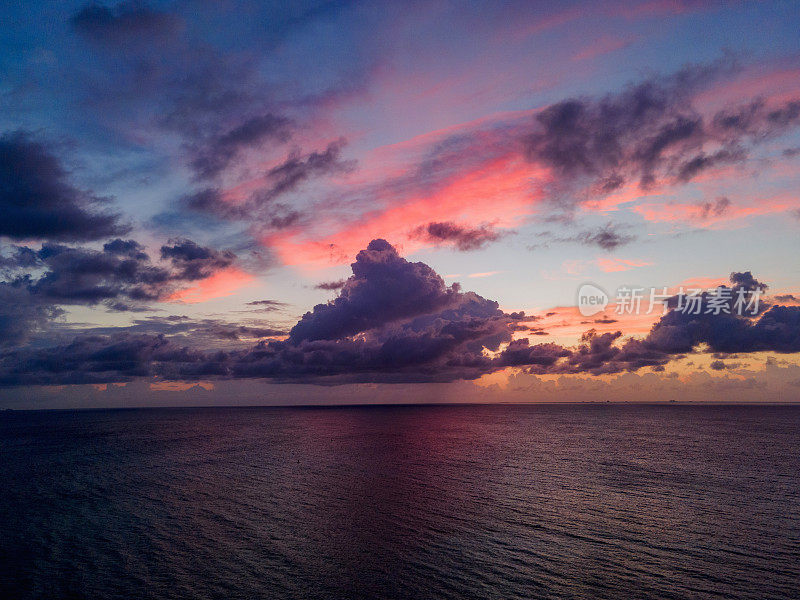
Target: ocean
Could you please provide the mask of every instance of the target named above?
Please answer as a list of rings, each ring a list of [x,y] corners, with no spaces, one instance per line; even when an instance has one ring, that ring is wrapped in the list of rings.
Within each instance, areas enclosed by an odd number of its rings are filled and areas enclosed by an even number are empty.
[[[551,598],[796,598],[800,584],[800,407],[792,406],[598,405],[503,405],[154,409],[0,413],[0,597],[11,599],[190,598],[194,599]]]

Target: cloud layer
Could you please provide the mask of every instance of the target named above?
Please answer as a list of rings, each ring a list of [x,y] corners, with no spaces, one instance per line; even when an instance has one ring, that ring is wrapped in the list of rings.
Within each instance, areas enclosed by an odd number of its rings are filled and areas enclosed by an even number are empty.
[[[532,374],[604,374],[634,371],[650,366],[656,370],[705,344],[710,351],[721,353],[764,351],[787,353],[800,352],[800,307],[764,304],[755,316],[739,316],[733,304],[739,292],[767,288],[748,272],[732,272],[728,312],[691,314],[677,310],[678,297],[670,299],[670,309],[643,338],[623,338],[622,332],[586,332],[577,347],[566,347],[553,343],[532,343],[523,324],[535,322],[538,317],[501,311],[497,303],[453,285],[449,286],[425,263],[407,261],[386,241],[377,239],[357,255],[351,274],[334,300],[305,314],[282,340],[278,329],[260,327],[232,328],[216,322],[193,324],[176,319],[141,321],[135,329],[84,332],[64,346],[43,349],[17,348],[5,352],[0,359],[0,382],[4,385],[113,382],[140,377],[186,380],[202,378],[267,378],[279,381],[330,384],[360,382],[415,382],[471,379],[512,366]],[[185,345],[191,338],[174,337],[189,330],[223,338],[270,337],[247,349],[207,351]],[[208,253],[175,243],[164,255],[178,254],[186,259],[208,260]],[[137,246],[114,242],[115,250],[137,254]]]

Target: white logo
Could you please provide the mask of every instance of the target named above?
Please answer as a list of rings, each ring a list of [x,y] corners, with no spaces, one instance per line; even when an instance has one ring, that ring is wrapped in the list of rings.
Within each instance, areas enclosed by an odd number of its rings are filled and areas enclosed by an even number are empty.
[[[606,309],[609,303],[609,296],[602,288],[590,283],[585,283],[578,289],[577,304],[579,311],[583,316],[587,317],[592,316]]]

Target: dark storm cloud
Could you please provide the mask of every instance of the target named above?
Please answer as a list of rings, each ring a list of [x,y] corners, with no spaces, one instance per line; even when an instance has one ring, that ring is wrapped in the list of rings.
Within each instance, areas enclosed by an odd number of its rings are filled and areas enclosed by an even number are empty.
[[[235,377],[268,377],[285,381],[310,381],[320,383],[333,383],[359,381],[450,381],[461,378],[475,378],[492,369],[492,359],[484,355],[484,349],[499,350],[500,344],[511,341],[511,324],[523,316],[503,313],[495,303],[472,293],[457,293],[449,308],[409,318],[400,317],[393,306],[388,306],[382,324],[353,336],[343,336],[335,339],[295,340],[291,337],[285,342],[262,342],[251,350],[232,357],[231,374]]]
[[[741,352],[768,351],[787,353],[800,352],[800,306],[771,305],[761,301],[757,315],[739,315],[734,306],[739,292],[766,291],[767,285],[755,279],[749,271],[731,273],[731,298],[726,305],[726,311],[716,314],[705,311],[698,315],[674,309],[675,301],[669,303],[674,307],[654,325],[649,333],[640,343],[642,349],[669,355],[689,353],[700,344],[706,344],[711,352],[731,354]]]
[[[94,240],[123,233],[128,229],[119,223],[118,215],[103,211],[101,207],[104,200],[74,186],[68,179],[68,175],[57,158],[43,143],[24,130],[5,134],[0,139],[0,235],[13,239],[45,239],[65,241],[79,241]]]
[[[557,344],[552,343],[532,345],[526,337],[512,341],[494,362],[496,367],[521,366],[526,366],[545,371],[549,369],[560,359],[572,355],[571,351]]]
[[[587,373],[595,375],[618,373],[624,371],[635,371],[645,367],[657,367],[662,366],[674,358],[673,354],[665,352],[640,339],[633,338],[627,340],[620,345],[615,345],[622,335],[620,331],[600,334],[592,329],[583,335],[581,342],[576,351],[571,354],[566,363],[557,367],[556,372],[574,374]]]
[[[37,250],[26,247],[16,247],[10,257],[0,257],[4,281],[0,281],[3,292],[0,296],[0,319],[6,322],[4,328],[8,331],[4,339],[15,343],[25,338],[24,330],[31,330],[41,326],[49,319],[63,312],[58,307],[62,305],[96,305],[103,302],[110,311],[134,311],[143,309],[143,304],[164,299],[177,290],[194,281],[206,278],[233,264],[236,257],[229,251],[221,251],[200,246],[188,240],[178,240],[161,248],[162,262],[154,263],[141,245],[133,240],[114,239],[106,243],[101,250],[50,243],[45,243]]]
[[[54,244],[45,244],[36,253],[38,264],[43,270],[42,275],[20,274],[13,280],[16,285],[26,288],[32,296],[46,299],[53,303],[74,304],[95,304],[106,300],[127,299],[140,301],[155,300],[161,296],[172,278],[170,272],[164,268],[152,265],[146,254],[142,256],[130,256],[113,252]]]
[[[435,244],[448,244],[461,251],[468,251],[478,249],[501,238],[505,233],[498,232],[492,227],[488,225],[473,228],[462,226],[452,222],[431,222],[417,228],[412,232],[412,236]]]
[[[193,378],[224,374],[223,366],[224,353],[202,353],[172,343],[162,335],[134,335],[125,333],[111,336],[80,335],[67,344],[45,349],[22,348],[10,351],[0,356],[0,385],[10,386],[24,384],[30,385],[103,383],[117,381],[129,381],[136,378],[155,376],[167,378],[180,379],[184,374]]]
[[[272,322],[260,319],[250,319],[236,323],[218,319],[206,318],[198,319],[180,315],[154,316],[134,320],[131,325],[123,326],[94,327],[61,325],[52,327],[51,336],[59,336],[80,334],[86,336],[117,336],[123,333],[130,335],[163,335],[172,343],[205,349],[219,347],[228,349],[232,347],[228,342],[249,341],[243,343],[252,344],[253,339],[282,337],[288,334],[286,330],[275,326]]]
[[[378,239],[358,255],[352,274],[335,302],[317,306],[294,326],[287,341],[263,341],[249,349],[208,352],[191,351],[200,336],[216,335],[220,339],[280,335],[280,329],[247,323],[244,330],[225,323],[194,322],[178,317],[144,319],[126,331],[98,330],[85,332],[74,341],[63,344],[59,350],[19,350],[5,354],[0,367],[0,380],[10,386],[28,376],[31,383],[111,381],[115,368],[121,380],[141,374],[185,379],[200,376],[241,377],[267,377],[289,381],[417,380],[444,381],[465,377],[474,378],[491,369],[492,360],[484,355],[484,348],[497,351],[502,343],[511,341],[511,326],[525,316],[520,313],[504,313],[496,303],[472,293],[461,293],[457,286],[448,287],[426,264],[409,262],[399,257],[392,246]],[[48,367],[59,352],[71,352],[71,360],[54,372]],[[147,349],[136,354],[131,349],[134,340]],[[121,359],[98,361],[97,356],[125,356]]]
[[[215,272],[228,267],[234,263],[236,256],[232,251],[221,251],[208,247],[203,247],[188,239],[177,239],[171,241],[169,245],[162,246],[160,252],[162,260],[169,260],[177,272],[174,276],[176,279],[189,281],[207,278]]]
[[[148,257],[143,246],[136,241],[131,239],[127,240],[119,239],[115,239],[104,244],[103,251],[109,255],[122,256],[138,260],[148,260]]]
[[[594,178],[596,192],[607,193],[634,179],[645,190],[660,180],[687,182],[710,167],[743,161],[748,157],[745,144],[758,142],[800,124],[800,100],[791,100],[771,109],[760,101],[716,113],[709,118],[703,117],[692,106],[693,95],[715,80],[734,71],[736,67],[729,61],[720,61],[712,65],[688,67],[669,77],[653,78],[616,94],[597,99],[581,98],[566,100],[549,106],[537,116],[534,131],[523,138],[524,150],[529,160],[546,163],[567,181],[576,177]]]
[[[668,353],[686,353],[701,343],[706,343],[711,351],[729,353],[763,351],[786,352],[800,352],[800,307],[776,305],[770,307],[754,321],[737,315],[722,314],[718,315],[689,315],[675,311],[671,311],[655,324],[646,339],[649,347]]]
[[[536,319],[520,313],[505,313],[495,302],[446,284],[427,264],[406,262],[387,241],[375,240],[356,257],[352,274],[335,300],[317,306],[294,326],[285,340],[275,339],[284,331],[267,323],[233,324],[210,319],[194,320],[179,316],[143,319],[128,328],[94,328],[53,348],[8,349],[0,355],[0,385],[108,382],[155,376],[163,379],[234,378],[269,378],[277,381],[328,384],[363,382],[429,382],[471,379],[510,366],[535,374],[610,374],[650,368],[656,371],[705,344],[718,357],[753,351],[800,352],[800,306],[765,305],[758,315],[682,313],[673,306],[644,337],[623,339],[622,332],[586,332],[577,346],[571,349],[554,343],[532,344],[529,339],[513,339],[513,334]],[[740,291],[765,290],[765,286],[746,271],[731,273],[732,298]],[[242,346],[242,341],[266,336],[254,346]],[[125,244],[112,245],[121,251]]]

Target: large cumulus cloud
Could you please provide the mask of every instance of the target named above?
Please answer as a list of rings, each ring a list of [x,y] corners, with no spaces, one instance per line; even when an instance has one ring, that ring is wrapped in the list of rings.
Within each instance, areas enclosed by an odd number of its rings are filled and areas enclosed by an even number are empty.
[[[442,278],[422,262],[412,263],[400,257],[392,246],[384,240],[373,240],[366,249],[360,252],[352,266],[353,274],[345,283],[338,297],[331,303],[317,305],[312,312],[306,313],[289,334],[293,342],[323,339],[336,339],[378,327],[389,322],[422,314],[428,314],[454,305],[460,296],[457,284],[446,288]]]

